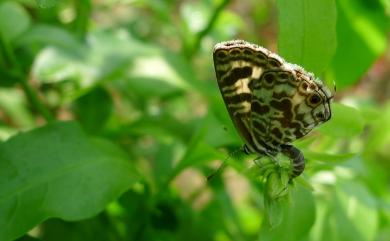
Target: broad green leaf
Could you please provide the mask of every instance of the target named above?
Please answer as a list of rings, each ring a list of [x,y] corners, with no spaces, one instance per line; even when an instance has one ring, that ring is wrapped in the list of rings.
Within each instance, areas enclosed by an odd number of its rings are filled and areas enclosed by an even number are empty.
[[[30,18],[26,12],[22,7],[22,6],[15,2],[11,1],[5,1],[0,4],[0,37],[10,42],[12,41],[24,32],[29,27],[30,23]]]
[[[338,89],[350,86],[357,82],[379,56],[383,54],[387,45],[387,34],[390,24],[390,19],[381,5],[379,1],[367,1],[343,0],[337,2],[337,50],[332,63],[330,76],[336,81]]]
[[[284,57],[287,61],[301,65],[309,71],[316,73],[318,75],[322,74],[330,62],[336,49],[336,5],[335,0],[277,0],[279,27],[278,45],[280,55]]]
[[[133,166],[125,159],[125,155],[111,143],[103,140],[91,140],[83,133],[78,125],[72,122],[58,122],[18,135],[4,143],[0,144],[0,227],[0,240],[11,240],[23,234],[44,220],[51,217],[57,217],[67,220],[78,220],[87,218],[97,214],[110,202],[116,198],[138,179],[138,175]]]
[[[318,130],[327,135],[336,138],[351,137],[355,136],[359,134],[363,131],[364,124],[364,119],[361,114],[357,109],[342,104],[336,103],[332,103],[332,118],[327,122],[318,128]]]

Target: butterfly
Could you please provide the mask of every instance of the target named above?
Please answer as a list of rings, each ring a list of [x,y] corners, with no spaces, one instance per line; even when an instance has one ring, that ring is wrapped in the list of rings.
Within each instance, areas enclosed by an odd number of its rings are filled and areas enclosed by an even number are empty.
[[[214,66],[218,85],[227,109],[234,124],[241,137],[245,142],[243,150],[247,153],[255,153],[260,156],[268,156],[274,159],[280,152],[292,160],[292,170],[290,174],[290,179],[297,177],[305,170],[304,154],[290,143],[306,135],[317,126],[331,119],[331,105],[332,93],[324,84],[311,73],[307,72],[300,66],[286,62],[283,58],[261,46],[241,40],[233,40],[216,44],[213,53]]]

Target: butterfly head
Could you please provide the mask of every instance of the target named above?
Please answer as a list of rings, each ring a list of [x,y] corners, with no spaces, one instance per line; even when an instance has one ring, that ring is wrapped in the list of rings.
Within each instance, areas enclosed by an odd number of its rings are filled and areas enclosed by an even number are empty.
[[[303,93],[304,93],[306,106],[312,110],[308,113],[312,119],[311,123],[314,123],[315,126],[328,121],[331,117],[331,110],[330,103],[333,97],[330,91],[321,81],[314,79],[310,78],[310,79],[302,81],[300,88]]]

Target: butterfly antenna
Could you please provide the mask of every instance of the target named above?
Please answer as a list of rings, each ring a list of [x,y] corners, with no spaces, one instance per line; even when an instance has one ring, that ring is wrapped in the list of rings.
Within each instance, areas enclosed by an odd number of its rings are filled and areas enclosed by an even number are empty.
[[[207,180],[208,182],[212,180],[216,175],[220,174],[220,173],[227,165],[229,160],[233,157],[238,153],[243,151],[242,148],[240,148],[230,153],[220,165],[214,172],[207,176]]]

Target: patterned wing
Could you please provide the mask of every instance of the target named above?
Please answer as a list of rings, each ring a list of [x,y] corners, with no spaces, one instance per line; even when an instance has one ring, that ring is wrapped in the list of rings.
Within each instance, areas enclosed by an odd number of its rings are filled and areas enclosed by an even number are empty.
[[[307,134],[316,126],[330,119],[331,114],[330,107],[331,92],[319,81],[314,79],[313,75],[296,65],[285,62],[282,58],[266,49],[242,40],[235,40],[217,44],[214,49],[214,65],[220,90],[232,120],[251,152],[275,154],[283,149],[282,145],[287,144]]]
[[[260,139],[253,136],[251,120],[252,105],[253,101],[252,91],[254,81],[259,79],[264,71],[272,67],[278,68],[281,63],[269,61],[267,56],[271,54],[267,49],[246,42],[242,40],[235,40],[217,44],[214,49],[213,57],[215,70],[220,91],[222,95],[230,116],[243,139],[251,151],[255,151],[259,153],[263,153],[267,152],[266,144]]]
[[[265,141],[271,150],[280,151],[282,146],[302,137],[310,132],[313,128],[330,119],[331,115],[330,105],[331,93],[322,83],[314,79],[313,75],[304,71],[301,67],[287,63],[283,61],[279,69],[272,69],[265,71],[259,79],[255,81],[252,89],[253,95],[251,107],[251,127],[256,137]]]

